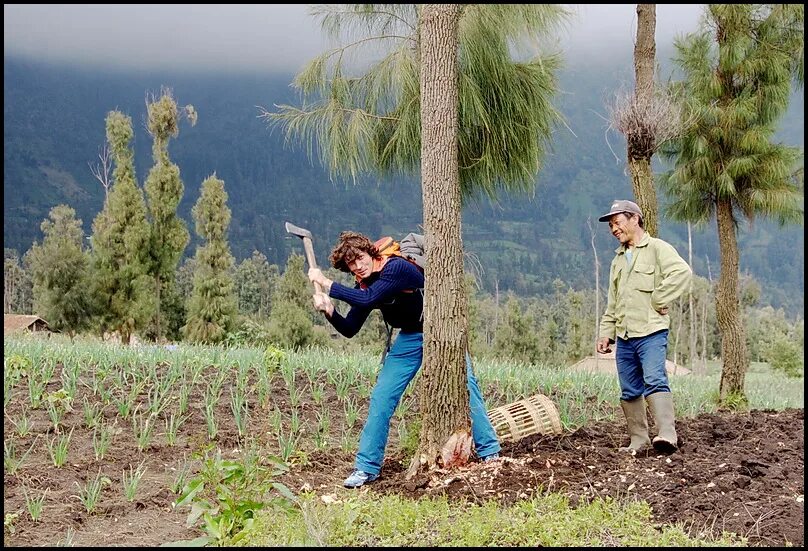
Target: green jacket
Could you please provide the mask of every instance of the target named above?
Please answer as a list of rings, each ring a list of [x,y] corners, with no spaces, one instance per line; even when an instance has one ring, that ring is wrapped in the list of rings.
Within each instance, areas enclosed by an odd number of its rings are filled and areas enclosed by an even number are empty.
[[[660,315],[657,310],[669,305],[687,288],[692,273],[690,267],[679,255],[673,246],[660,239],[651,237],[647,232],[639,243],[635,245],[631,266],[627,266],[626,247],[622,245],[618,248],[610,267],[608,300],[606,310],[601,319],[599,334],[600,338],[607,337],[614,342],[616,336],[624,339],[645,336],[660,330],[668,329],[670,325],[669,315]]]

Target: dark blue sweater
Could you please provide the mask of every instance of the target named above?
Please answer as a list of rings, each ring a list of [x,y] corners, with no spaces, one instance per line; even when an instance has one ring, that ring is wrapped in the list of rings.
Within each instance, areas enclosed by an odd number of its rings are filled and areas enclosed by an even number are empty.
[[[341,334],[349,338],[354,336],[361,328],[372,310],[378,308],[387,324],[406,333],[423,332],[422,312],[424,303],[421,290],[424,285],[424,276],[418,267],[405,259],[395,256],[390,258],[380,272],[374,273],[363,281],[364,289],[358,284],[352,289],[334,281],[328,296],[344,301],[352,307],[344,318],[336,310],[328,320]]]

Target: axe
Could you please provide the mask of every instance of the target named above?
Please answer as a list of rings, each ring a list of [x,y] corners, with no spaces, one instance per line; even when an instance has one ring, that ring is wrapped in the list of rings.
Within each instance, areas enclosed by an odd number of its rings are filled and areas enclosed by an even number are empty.
[[[287,221],[285,224],[286,231],[291,234],[301,238],[303,242],[306,259],[310,268],[318,268],[315,258],[312,243],[312,235],[310,231],[294,225]],[[322,292],[320,285],[314,281],[315,292]]]

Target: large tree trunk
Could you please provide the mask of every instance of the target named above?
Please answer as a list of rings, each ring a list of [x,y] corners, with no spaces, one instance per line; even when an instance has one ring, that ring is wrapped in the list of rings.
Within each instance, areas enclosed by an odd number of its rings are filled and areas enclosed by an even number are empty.
[[[438,465],[442,449],[453,434],[458,433],[467,441],[470,437],[470,417],[465,358],[468,341],[468,306],[464,282],[458,149],[458,70],[457,63],[459,6],[452,4],[422,5],[420,21],[421,58],[420,75],[421,103],[421,167],[425,237],[428,260],[425,271],[424,350],[420,392],[422,423],[419,448],[407,474],[412,477],[421,468],[432,468]]]
[[[722,338],[721,348],[723,364],[720,385],[720,401],[724,402],[729,395],[739,395],[745,400],[744,386],[748,363],[744,329],[740,312],[739,289],[739,255],[734,217],[733,217],[731,200],[719,199],[716,216],[721,260],[721,267],[716,296],[716,313],[718,325]]]
[[[635,199],[644,216],[644,230],[654,237],[658,237],[658,211],[656,193],[653,180],[651,161],[656,146],[655,139],[651,131],[644,128],[638,128],[636,133],[627,137],[627,158]],[[635,103],[641,113],[653,101],[655,58],[655,27],[656,21],[655,4],[637,4],[637,37],[634,50],[635,88]]]

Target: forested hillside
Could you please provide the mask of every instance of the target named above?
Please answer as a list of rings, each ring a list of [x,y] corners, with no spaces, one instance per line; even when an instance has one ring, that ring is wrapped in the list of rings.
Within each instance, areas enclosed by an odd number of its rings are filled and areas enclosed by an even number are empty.
[[[200,117],[195,127],[183,122],[168,151],[180,170],[186,191],[179,212],[188,221],[202,181],[213,172],[224,181],[233,215],[229,243],[238,262],[258,249],[274,264],[283,265],[291,250],[302,251],[300,241],[285,234],[284,220],[312,230],[316,252],[322,263],[340,230],[351,228],[375,236],[400,235],[416,229],[421,219],[421,189],[415,176],[391,178],[366,177],[356,183],[331,179],[315,159],[312,163],[300,143],[286,144],[281,130],[271,130],[258,118],[259,108],[298,101],[289,85],[292,75],[125,73],[49,65],[6,57],[4,65],[4,246],[23,253],[42,235],[38,227],[53,206],[65,202],[75,209],[88,235],[105,193],[90,171],[105,140],[104,120],[107,112],[116,108],[132,116],[137,131],[134,143],[138,181],[142,184],[151,165],[151,142],[144,125],[146,95],[170,87],[179,105],[193,104]],[[631,66],[591,65],[569,59],[560,79],[563,92],[558,105],[567,122],[555,130],[553,146],[533,196],[502,197],[495,205],[485,199],[468,203],[463,214],[464,245],[486,288],[545,295],[553,292],[552,282],[557,278],[577,288],[594,288],[593,256],[587,219],[591,218],[604,281],[615,242],[597,218],[615,197],[630,197],[632,187],[624,170],[625,145],[620,135],[606,131],[606,106],[616,87],[632,80]],[[753,228],[741,227],[741,270],[752,274],[762,285],[762,301],[801,315],[804,307],[804,239],[802,227],[781,228],[761,220]],[[716,278],[719,256],[714,226],[694,230],[694,269],[699,276]],[[803,95],[799,92],[782,127],[781,138],[786,143],[803,146]],[[687,256],[687,228],[662,219],[661,234]],[[196,243],[192,240],[185,253],[192,254]]]

